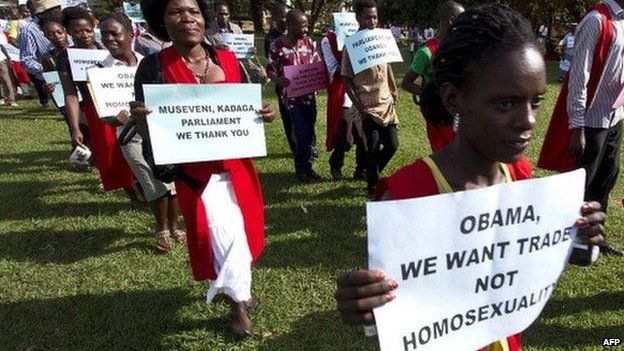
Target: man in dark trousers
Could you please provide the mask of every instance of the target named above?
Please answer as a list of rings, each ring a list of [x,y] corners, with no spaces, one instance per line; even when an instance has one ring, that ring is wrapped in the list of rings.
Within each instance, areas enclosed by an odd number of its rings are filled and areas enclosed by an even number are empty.
[[[609,194],[614,187],[619,173],[620,163],[620,154],[624,113],[622,106],[614,105],[618,97],[624,89],[624,7],[624,0],[606,0],[586,15],[576,30],[575,53],[571,61],[568,89],[567,107],[569,126],[572,132],[569,148],[570,153],[577,159],[577,166],[584,168],[588,172],[585,192],[585,200],[599,202],[606,213],[608,205]],[[624,252],[608,244],[600,248],[602,253],[620,256],[624,256]],[[604,20],[611,23],[604,30],[603,24]]]

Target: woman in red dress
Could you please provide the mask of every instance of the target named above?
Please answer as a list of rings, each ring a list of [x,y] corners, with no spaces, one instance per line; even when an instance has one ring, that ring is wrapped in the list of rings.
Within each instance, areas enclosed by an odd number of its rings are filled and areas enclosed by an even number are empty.
[[[109,191],[117,189],[124,189],[132,204],[133,209],[142,207],[134,192],[134,181],[131,169],[128,165],[117,142],[116,127],[102,123],[97,113],[86,82],[75,82],[72,73],[67,48],[57,56],[57,67],[65,96],[66,115],[70,125],[73,146],[84,146],[85,138],[80,128],[80,110],[82,111],[87,121],[89,133],[90,146],[104,191]],[[81,7],[69,7],[63,10],[63,25],[74,41],[74,48],[94,50],[102,49],[99,44],[95,41],[94,30],[95,25],[89,12]],[[83,97],[83,101],[79,103],[78,89]]]
[[[529,23],[516,12],[503,5],[485,5],[470,10],[459,17],[444,39],[434,62],[434,78],[428,86],[429,94],[425,94],[422,103],[443,113],[435,113],[444,120],[437,121],[448,125],[452,120],[458,127],[457,137],[444,149],[403,168],[393,175],[379,182],[377,198],[387,200],[407,199],[481,188],[501,183],[531,178],[531,165],[523,155],[534,134],[537,114],[546,89],[545,63],[537,47]],[[371,325],[375,323],[372,310],[393,300],[398,286],[397,281],[385,278],[385,273],[377,270],[362,270],[345,273],[339,277],[336,298],[343,321],[349,324]],[[602,223],[605,217],[598,203],[587,203],[581,210],[584,217],[578,219],[579,237],[588,243],[596,244],[604,240]],[[518,351],[521,347],[521,335],[517,334],[489,345],[483,350],[503,350]]]
[[[195,280],[211,280],[211,287],[207,296],[208,302],[220,291],[229,297],[232,311],[230,329],[237,336],[244,337],[252,334],[248,310],[255,303],[251,297],[251,265],[259,258],[264,246],[264,203],[259,179],[252,160],[248,159],[229,160],[183,164],[178,166],[174,176],[180,207],[185,221],[191,266]],[[145,147],[149,141],[149,132],[146,127],[146,115],[151,111],[144,104],[143,84],[198,84],[243,83],[248,81],[243,69],[233,52],[213,47],[204,41],[205,18],[210,18],[210,5],[204,0],[143,0],[141,5],[145,18],[156,36],[163,41],[172,41],[173,45],[158,54],[153,54],[145,58],[138,67],[135,82],[136,102],[132,104],[132,115],[143,138]],[[259,113],[265,121],[271,121],[275,116],[274,110],[266,105]]]

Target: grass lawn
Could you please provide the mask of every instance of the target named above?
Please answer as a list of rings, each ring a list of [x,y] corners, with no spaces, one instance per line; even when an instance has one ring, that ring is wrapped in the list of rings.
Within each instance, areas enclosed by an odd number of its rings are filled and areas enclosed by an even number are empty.
[[[0,303],[0,350],[377,350],[376,339],[366,339],[360,329],[340,325],[333,298],[335,276],[342,271],[366,266],[365,211],[365,184],[348,180],[337,183],[327,180],[319,184],[303,185],[296,181],[280,121],[267,126],[268,157],[257,160],[265,193],[267,220],[267,247],[253,274],[253,291],[262,303],[255,317],[255,336],[243,342],[232,340],[227,333],[229,307],[222,299],[208,306],[202,301],[208,284],[192,281],[185,247],[178,245],[168,255],[157,254],[154,249],[151,214],[132,212],[122,192],[104,193],[97,190],[97,174],[74,173],[67,159],[70,151],[66,126],[53,110],[41,111],[34,101],[20,101],[21,107],[0,109]],[[603,338],[624,338],[624,260],[603,257],[591,268],[570,267],[566,272],[544,314],[525,334],[526,350],[601,350]],[[429,152],[422,118],[407,94],[402,93],[399,107],[401,147],[385,174]],[[624,188],[620,182],[612,196],[610,217],[607,228],[615,245],[624,247],[624,213],[620,201],[624,195]],[[538,135],[529,152],[530,158],[535,161],[559,88],[556,84],[551,84],[539,124]],[[320,93],[317,129],[319,150],[324,146],[326,96]],[[328,154],[324,151],[314,167],[329,180]],[[348,157],[345,174],[352,175],[354,162],[352,152]],[[265,98],[275,104],[276,100],[271,86],[266,86]],[[400,80],[406,65],[398,65],[396,71]],[[549,74],[552,83],[557,73],[551,64]]]

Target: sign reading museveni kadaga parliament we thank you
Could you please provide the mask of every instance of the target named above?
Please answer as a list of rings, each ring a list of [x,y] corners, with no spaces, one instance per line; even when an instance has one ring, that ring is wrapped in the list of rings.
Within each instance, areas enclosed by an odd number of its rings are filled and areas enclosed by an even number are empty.
[[[367,69],[378,65],[395,62],[403,62],[403,60],[395,39],[389,29],[378,29],[370,30],[366,29],[359,31],[345,39],[345,47],[348,53],[353,69],[355,75]]]
[[[498,185],[481,189],[408,200],[377,202],[367,204],[369,268],[385,270],[387,277],[397,280],[396,299],[374,311],[382,351],[440,350],[473,351],[525,330],[539,317],[567,263],[576,235],[575,223],[582,205],[585,180],[584,169],[573,172],[545,178]]]
[[[155,85],[144,85],[145,105],[152,110],[147,119],[151,143],[156,165],[177,164],[229,159],[259,157],[267,155],[263,120],[255,113],[262,108],[261,95],[261,86],[257,84],[221,84],[211,85],[189,84],[159,84]]]

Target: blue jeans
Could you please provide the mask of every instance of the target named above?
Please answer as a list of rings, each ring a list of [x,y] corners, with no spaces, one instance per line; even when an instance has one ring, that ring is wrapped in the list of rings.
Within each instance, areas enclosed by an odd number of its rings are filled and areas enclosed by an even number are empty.
[[[294,155],[295,163],[295,169],[298,174],[307,174],[312,170],[311,155],[311,148],[313,141],[317,113],[316,102],[309,105],[303,104],[293,106],[290,110],[290,116],[292,121],[295,143],[295,151]]]

